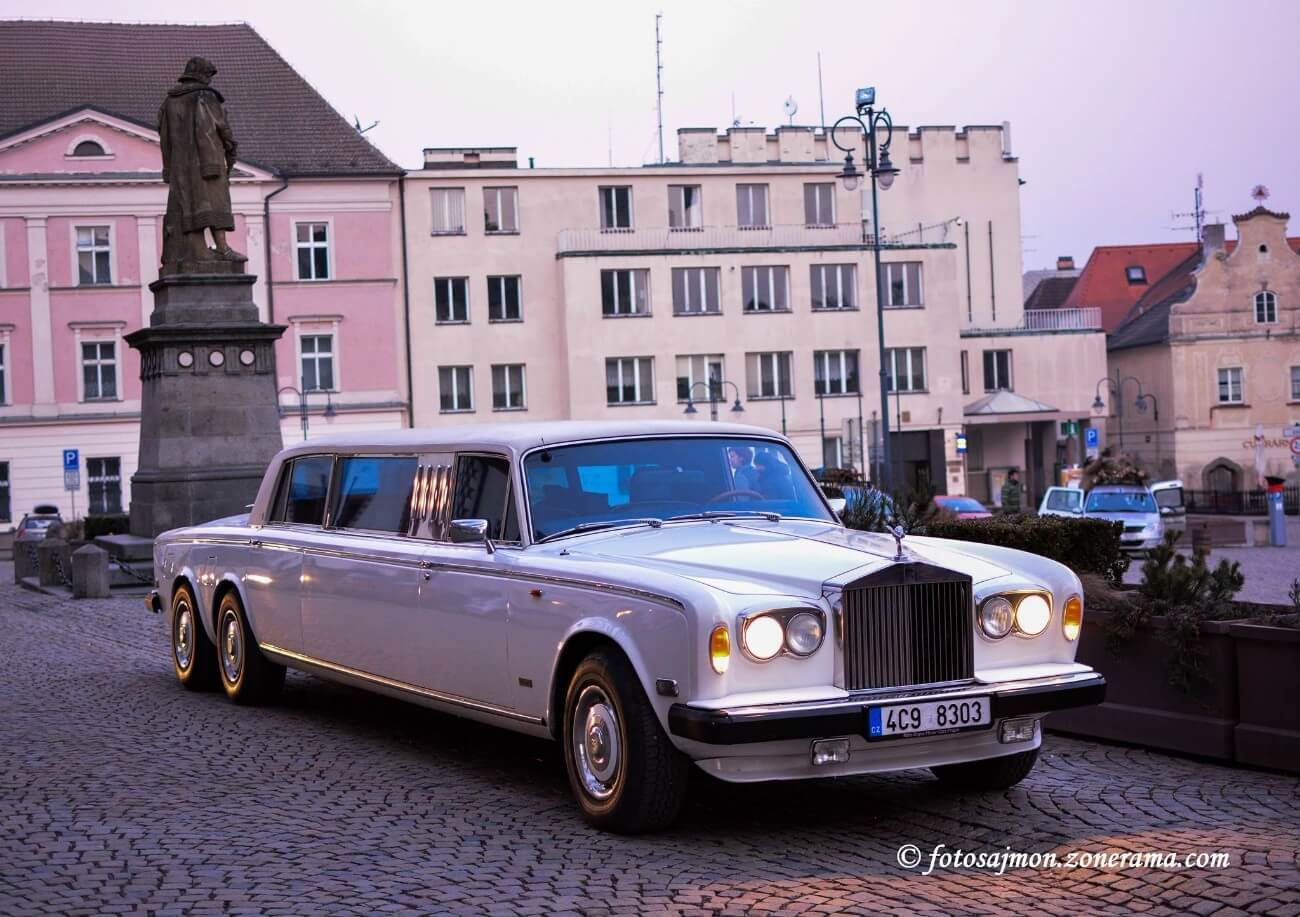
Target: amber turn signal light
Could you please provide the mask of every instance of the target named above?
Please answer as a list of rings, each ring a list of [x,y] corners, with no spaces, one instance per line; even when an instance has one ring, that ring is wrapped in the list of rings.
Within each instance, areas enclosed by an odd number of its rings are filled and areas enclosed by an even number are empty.
[[[1071,597],[1065,602],[1063,617],[1063,631],[1067,640],[1073,641],[1078,638],[1081,628],[1083,613],[1083,600],[1076,595]]]
[[[729,666],[730,652],[730,635],[726,625],[718,624],[711,632],[709,643],[710,664],[717,674],[725,674]]]

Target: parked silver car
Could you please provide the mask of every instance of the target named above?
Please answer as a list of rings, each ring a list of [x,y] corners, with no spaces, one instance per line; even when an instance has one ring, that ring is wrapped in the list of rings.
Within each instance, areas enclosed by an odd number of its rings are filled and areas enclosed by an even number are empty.
[[[1084,517],[1123,522],[1124,528],[1121,538],[1121,546],[1124,551],[1143,552],[1148,551],[1160,544],[1164,536],[1164,525],[1155,498],[1146,487],[1138,485],[1103,485],[1094,488],[1087,494],[1084,505]]]

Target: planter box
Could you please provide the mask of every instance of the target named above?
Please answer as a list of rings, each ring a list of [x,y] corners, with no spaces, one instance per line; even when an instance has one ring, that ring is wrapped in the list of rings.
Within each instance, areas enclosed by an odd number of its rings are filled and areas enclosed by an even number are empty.
[[[1239,721],[1235,729],[1235,755],[1239,762],[1300,773],[1300,629],[1293,627],[1275,627],[1252,623],[1233,622],[1229,628],[1235,646],[1239,699]]]
[[[1162,618],[1153,618],[1151,628],[1136,635],[1113,655],[1107,648],[1108,615],[1100,613],[1085,615],[1077,659],[1101,672],[1107,679],[1106,701],[1101,705],[1051,713],[1046,724],[1056,730],[1172,751],[1233,760],[1238,711],[1237,658],[1227,622],[1207,622],[1202,629],[1206,677],[1195,693],[1187,693],[1169,683],[1169,646],[1161,636]]]

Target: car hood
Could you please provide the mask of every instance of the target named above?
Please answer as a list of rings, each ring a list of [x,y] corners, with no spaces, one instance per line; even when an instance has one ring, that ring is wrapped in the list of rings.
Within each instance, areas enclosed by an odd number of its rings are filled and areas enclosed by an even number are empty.
[[[729,520],[706,522],[670,523],[660,528],[635,528],[591,535],[564,544],[568,554],[594,559],[633,562],[687,578],[735,594],[821,595],[823,583],[848,575],[863,576],[895,562],[896,545],[890,535],[856,531],[830,524],[789,520],[779,523]],[[995,563],[969,555],[947,542],[929,539],[904,538],[905,557],[970,575],[975,583],[1005,575],[1010,571]]]

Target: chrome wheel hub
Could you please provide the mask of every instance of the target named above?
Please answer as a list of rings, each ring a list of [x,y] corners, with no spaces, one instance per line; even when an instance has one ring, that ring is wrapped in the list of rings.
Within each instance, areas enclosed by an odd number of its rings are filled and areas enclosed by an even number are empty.
[[[602,688],[593,685],[584,688],[579,696],[573,719],[571,745],[578,775],[586,792],[594,798],[603,800],[611,796],[617,787],[618,776],[623,752],[621,731],[615,707]]]
[[[238,619],[234,612],[228,610],[222,618],[221,639],[221,660],[224,673],[228,683],[233,684],[238,681],[242,670],[243,655],[242,634]]]
[[[177,665],[182,671],[187,671],[190,667],[193,660],[194,644],[194,636],[193,629],[194,625],[193,612],[187,602],[181,602],[177,607],[174,627],[173,644],[174,654]]]

